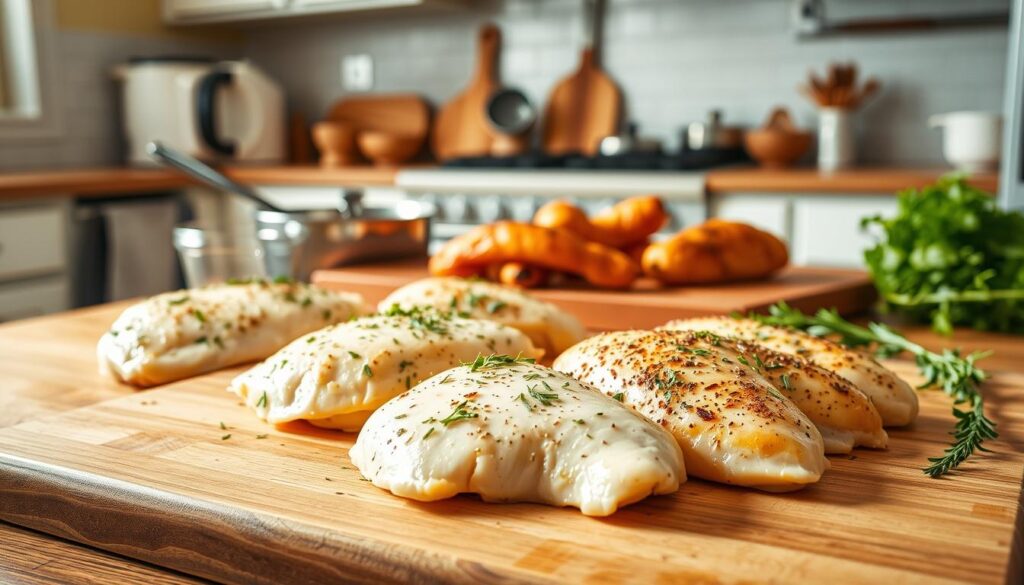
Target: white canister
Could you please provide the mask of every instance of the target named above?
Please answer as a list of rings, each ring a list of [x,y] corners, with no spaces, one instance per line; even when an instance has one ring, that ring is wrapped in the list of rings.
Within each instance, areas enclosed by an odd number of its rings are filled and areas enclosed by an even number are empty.
[[[855,131],[853,123],[853,112],[847,109],[834,107],[828,107],[819,109],[818,165],[819,169],[828,171],[852,167],[856,157],[856,148]]]
[[[978,111],[962,111],[936,115],[929,118],[929,126],[943,128],[943,153],[946,160],[957,169],[968,172],[992,171],[997,169],[1001,154],[1002,119],[998,114]]]

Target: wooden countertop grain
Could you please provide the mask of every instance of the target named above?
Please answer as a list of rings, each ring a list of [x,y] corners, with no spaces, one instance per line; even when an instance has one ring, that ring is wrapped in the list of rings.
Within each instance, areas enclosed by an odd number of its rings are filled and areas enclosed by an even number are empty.
[[[131,397],[136,391],[107,379],[97,372],[94,351],[96,339],[128,304],[124,302],[0,325],[0,374],[4,375],[5,387],[0,396],[0,428],[26,421],[39,419],[118,397]],[[101,583],[144,581],[159,585],[203,582],[175,572],[22,528],[0,523],[0,547],[6,554],[0,556],[0,581],[36,583]],[[989,369],[1024,372],[1024,343],[1017,337],[960,330],[952,340],[935,335],[916,325],[901,329],[911,338],[933,349],[960,344],[969,349],[995,349],[997,353],[981,363]]]
[[[813,168],[769,169],[750,167],[716,169],[706,173],[706,189],[711,195],[732,193],[847,194],[864,194],[889,195],[910,187],[922,187],[935,182],[939,177],[952,171],[948,169],[866,168],[857,168],[826,173]],[[998,188],[998,177],[996,173],[984,173],[972,176],[968,181],[979,188],[994,193]]]

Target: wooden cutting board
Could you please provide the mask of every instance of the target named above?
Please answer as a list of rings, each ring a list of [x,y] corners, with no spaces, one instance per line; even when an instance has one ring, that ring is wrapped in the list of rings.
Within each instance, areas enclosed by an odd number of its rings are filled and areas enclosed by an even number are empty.
[[[798,267],[790,267],[769,280],[714,286],[665,288],[652,280],[642,279],[630,291],[609,291],[587,287],[531,290],[531,294],[558,305],[580,318],[584,325],[593,330],[647,328],[661,325],[670,319],[763,310],[778,301],[783,300],[804,311],[835,307],[844,315],[868,309],[877,296],[875,290],[866,272],[856,270]],[[312,281],[326,287],[357,292],[374,304],[402,285],[429,276],[425,263],[421,261],[363,265],[313,272]]]
[[[1003,438],[990,444],[997,454],[980,457],[955,476],[935,481],[919,472],[925,457],[940,452],[952,423],[948,399],[936,392],[923,393],[920,419],[912,429],[893,431],[888,451],[858,450],[853,457],[835,457],[822,481],[800,492],[774,495],[690,479],[676,494],[646,499],[605,519],[586,518],[577,511],[530,504],[487,504],[470,495],[433,503],[417,503],[392,496],[362,480],[346,456],[355,436],[301,425],[275,429],[260,422],[224,389],[234,369],[0,429],[0,519],[199,576],[234,583],[438,582],[742,583],[761,582],[899,583],[1019,583],[1019,566],[1010,569],[1011,547],[1019,547],[1021,480],[1024,463],[1024,375],[997,375],[985,389]],[[902,361],[893,366],[909,379],[914,367]]]
[[[582,50],[580,65],[577,70],[556,85],[549,96],[543,119],[542,145],[545,152],[555,156],[568,154],[581,153],[592,156],[597,154],[601,138],[618,134],[622,99],[618,87],[597,65],[592,47]]]
[[[487,24],[480,30],[478,40],[476,70],[468,86],[440,109],[436,117],[431,138],[431,147],[436,158],[442,161],[455,158],[490,155],[494,136],[487,121],[485,109],[487,101],[499,86],[497,67],[497,61],[501,38],[500,30],[494,24]]]

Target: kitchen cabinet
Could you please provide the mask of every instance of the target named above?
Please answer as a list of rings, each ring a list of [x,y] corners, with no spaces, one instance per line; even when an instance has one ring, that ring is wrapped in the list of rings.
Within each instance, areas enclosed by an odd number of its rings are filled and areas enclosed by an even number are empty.
[[[859,268],[863,266],[863,252],[875,242],[871,234],[860,227],[862,218],[874,215],[890,216],[896,212],[897,198],[891,195],[880,195],[821,193],[802,193],[795,195],[748,193],[731,193],[711,196],[710,202],[710,216],[749,223],[777,235],[789,243],[792,264],[801,265]]]
[[[407,7],[440,7],[455,6],[462,3],[458,0],[163,0],[163,19],[170,24],[197,24],[213,22],[233,22],[360,11]]]
[[[43,314],[68,309],[70,302],[70,281],[68,273],[68,232],[70,203],[65,199],[12,203],[0,206],[0,321]]]

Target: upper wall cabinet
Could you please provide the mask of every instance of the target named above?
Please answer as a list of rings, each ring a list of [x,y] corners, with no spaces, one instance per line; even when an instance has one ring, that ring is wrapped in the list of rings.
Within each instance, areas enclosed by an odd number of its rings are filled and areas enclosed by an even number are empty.
[[[368,11],[393,8],[407,8],[454,7],[464,5],[467,0],[162,0],[164,21],[170,24],[194,24],[220,22],[238,22],[360,11]]]

